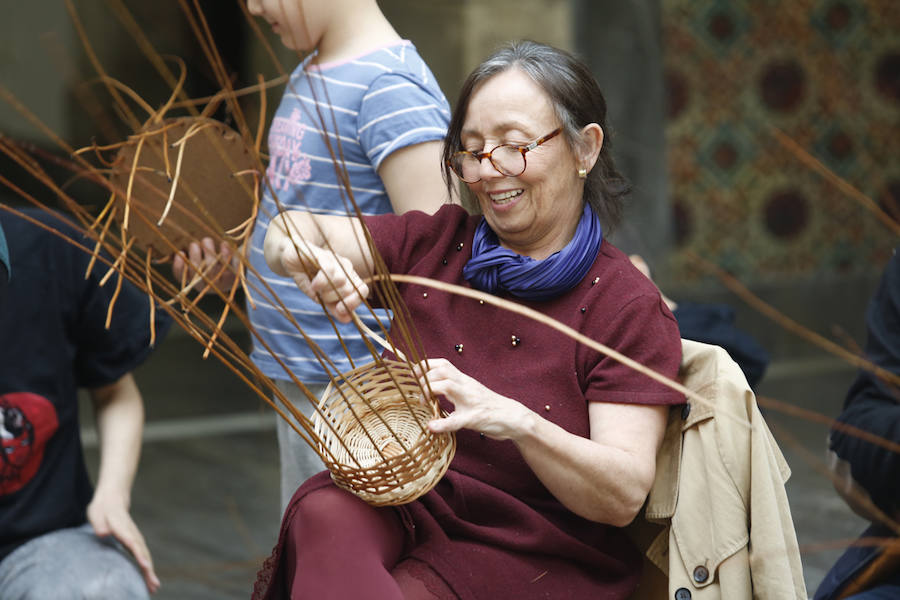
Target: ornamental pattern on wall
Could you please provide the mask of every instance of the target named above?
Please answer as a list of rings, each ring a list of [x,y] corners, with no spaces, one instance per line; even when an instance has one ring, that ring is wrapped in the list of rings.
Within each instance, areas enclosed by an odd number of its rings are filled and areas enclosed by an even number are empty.
[[[804,152],[900,221],[900,4],[895,0],[796,0],[785,3],[768,0],[718,0],[700,3],[689,0],[670,0],[663,3],[667,108],[667,137],[670,184],[676,231],[676,252],[671,266],[676,279],[686,283],[702,277],[689,253],[707,258],[750,284],[880,272],[898,241],[896,233],[834,180],[818,171],[799,155]]]

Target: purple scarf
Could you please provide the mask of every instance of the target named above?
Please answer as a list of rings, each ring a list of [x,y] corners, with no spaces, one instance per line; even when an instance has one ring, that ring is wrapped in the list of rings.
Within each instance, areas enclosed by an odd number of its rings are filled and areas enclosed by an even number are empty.
[[[517,254],[500,246],[496,235],[483,217],[474,234],[472,256],[463,269],[463,274],[473,287],[492,294],[503,291],[522,299],[539,301],[552,299],[571,289],[582,280],[595,260],[602,241],[602,229],[599,219],[589,205],[585,203],[584,211],[572,240],[561,250],[540,261]]]

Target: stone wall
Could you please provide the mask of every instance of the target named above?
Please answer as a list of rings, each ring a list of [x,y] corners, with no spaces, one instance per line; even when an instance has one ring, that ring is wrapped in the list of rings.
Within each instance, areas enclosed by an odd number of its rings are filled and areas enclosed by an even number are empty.
[[[462,0],[458,1],[438,0],[425,1],[413,0],[380,0],[379,5],[401,35],[413,41],[426,61],[432,69],[451,103],[455,102],[458,89],[468,73],[501,43],[514,39],[530,39],[572,50],[571,9],[569,0],[499,0],[488,2],[481,0]]]

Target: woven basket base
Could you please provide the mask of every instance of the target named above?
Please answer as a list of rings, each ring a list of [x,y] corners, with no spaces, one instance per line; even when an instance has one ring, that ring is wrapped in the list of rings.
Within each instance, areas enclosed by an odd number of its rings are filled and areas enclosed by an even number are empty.
[[[384,360],[379,363],[370,363],[346,373],[328,387],[320,400],[313,420],[319,451],[336,484],[375,506],[404,504],[413,500],[430,490],[445,473],[455,452],[456,443],[454,434],[435,434],[427,430],[427,422],[440,414],[437,406],[422,403],[422,394],[414,377],[405,363]]]
[[[254,156],[239,134],[220,122],[206,118],[180,117],[158,123],[135,135],[119,150],[110,175],[119,205],[116,218],[121,228],[128,213],[128,231],[136,246],[145,250],[152,247],[155,257],[169,256],[176,249],[185,248],[192,241],[233,229],[248,220],[253,214],[255,202],[254,188],[256,184],[251,177],[234,175],[256,168]],[[173,185],[177,185],[172,203],[161,226],[157,224],[165,212]],[[176,168],[180,149],[172,144],[185,143],[180,169]]]

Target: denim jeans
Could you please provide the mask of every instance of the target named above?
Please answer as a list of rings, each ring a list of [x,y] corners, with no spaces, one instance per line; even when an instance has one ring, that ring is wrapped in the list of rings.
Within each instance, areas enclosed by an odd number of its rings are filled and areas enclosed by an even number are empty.
[[[149,593],[139,570],[123,547],[113,538],[98,538],[89,523],[78,527],[58,530],[33,539],[19,547],[0,562],[0,588],[3,600],[70,600],[149,599]]]

